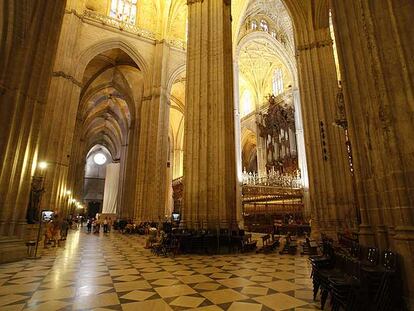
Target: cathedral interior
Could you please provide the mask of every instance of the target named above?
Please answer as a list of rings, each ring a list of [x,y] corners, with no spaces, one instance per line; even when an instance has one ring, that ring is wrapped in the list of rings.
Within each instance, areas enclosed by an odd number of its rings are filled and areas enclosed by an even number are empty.
[[[0,310],[321,310],[414,310],[414,32],[410,22],[414,17],[414,0],[1,0],[0,11]]]

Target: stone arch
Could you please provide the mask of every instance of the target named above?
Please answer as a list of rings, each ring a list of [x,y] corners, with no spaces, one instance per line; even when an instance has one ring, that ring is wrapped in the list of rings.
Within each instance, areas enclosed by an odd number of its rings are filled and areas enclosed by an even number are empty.
[[[86,67],[95,56],[99,54],[109,50],[118,48],[127,54],[136,64],[146,77],[150,71],[150,67],[147,62],[141,54],[132,47],[129,43],[122,39],[118,38],[113,38],[115,39],[110,39],[99,42],[89,47],[82,52],[78,58],[77,62],[78,66],[75,75],[76,80],[81,81]]]
[[[326,28],[330,27],[329,26],[329,1],[327,0],[317,0],[319,1],[314,1],[312,4],[312,12],[313,22],[315,29]]]
[[[86,158],[88,157],[95,146],[101,146],[107,149],[108,153],[111,155],[111,159],[112,161],[116,161],[117,159],[116,154],[113,153],[116,152],[110,144],[104,139],[96,139],[94,140],[93,140],[85,146],[85,150],[84,148],[83,153],[84,158]]]
[[[256,160],[255,170],[257,173],[257,138],[255,133],[251,130],[247,128],[244,128],[242,132],[241,142],[242,160],[242,170],[246,169],[250,171],[252,167],[252,160]]]
[[[180,64],[170,75],[167,86],[167,94],[170,94],[171,92],[172,87],[176,80],[182,73],[186,71],[186,63],[182,63],[184,64]]]
[[[306,21],[306,15],[305,11],[307,9],[302,6],[307,5],[301,2],[293,0],[282,0],[282,2],[285,6],[290,17],[292,21],[294,32],[295,38],[297,34],[299,29],[307,28]]]

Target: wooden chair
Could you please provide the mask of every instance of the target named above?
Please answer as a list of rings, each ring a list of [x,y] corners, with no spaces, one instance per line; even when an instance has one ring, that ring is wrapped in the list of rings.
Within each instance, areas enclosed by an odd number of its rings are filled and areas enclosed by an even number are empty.
[[[256,249],[257,245],[257,240],[252,240],[252,236],[251,234],[247,234],[243,236],[242,243],[242,252],[251,251],[255,249]]]

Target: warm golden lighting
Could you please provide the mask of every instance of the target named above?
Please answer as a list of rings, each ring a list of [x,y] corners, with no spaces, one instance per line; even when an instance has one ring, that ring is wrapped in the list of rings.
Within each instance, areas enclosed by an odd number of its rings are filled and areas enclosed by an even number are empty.
[[[72,192],[69,190],[67,190],[66,192],[66,196],[67,194],[68,196],[71,195]]]
[[[39,162],[38,167],[42,170],[46,169],[48,165],[47,162],[43,161],[41,162]]]

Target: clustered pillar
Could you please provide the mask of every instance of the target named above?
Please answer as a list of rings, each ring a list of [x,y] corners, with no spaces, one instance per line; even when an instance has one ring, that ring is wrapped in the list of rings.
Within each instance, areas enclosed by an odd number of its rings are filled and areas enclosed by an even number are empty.
[[[168,138],[169,114],[170,108],[166,89],[167,81],[168,58],[170,51],[168,44],[164,40],[156,43],[153,74],[151,79],[152,85],[148,90],[144,90],[144,96],[142,102],[142,114],[140,128],[140,138],[138,144],[138,167],[136,186],[136,205],[135,218],[137,222],[144,221],[164,221],[166,217],[171,215],[165,215],[167,186]]]
[[[39,158],[48,163],[47,172],[47,185],[41,201],[41,208],[55,211],[61,214],[70,214],[70,200],[73,194],[69,195],[67,191],[70,189],[73,193],[73,187],[68,186],[68,169],[71,159],[72,145],[74,134],[79,97],[81,92],[82,83],[74,78],[75,75],[72,56],[76,50],[76,38],[79,32],[81,22],[78,17],[73,14],[66,14],[63,19],[62,28],[52,75],[45,111],[48,121],[42,123],[39,144]]]
[[[355,173],[357,185],[356,189],[361,212],[360,240],[366,245],[377,245],[382,249],[389,248],[396,249],[401,256],[402,271],[406,281],[406,295],[414,298],[414,162],[414,145],[413,141],[414,123],[414,62],[414,39],[412,27],[414,16],[414,2],[410,0],[392,1],[366,1],[358,0],[352,1],[332,0],[333,15],[342,75],[345,101],[350,127],[350,134],[354,149]]]
[[[201,228],[206,229],[233,228],[237,227],[236,179],[235,131],[234,120],[233,75],[230,4],[231,0],[187,0],[189,21],[188,34],[186,99],[185,116],[184,171],[184,205],[182,223],[182,227],[197,229]]]
[[[311,2],[305,6],[308,14],[304,14],[301,27],[297,29],[296,36],[297,59],[299,74],[299,85],[303,122],[303,129],[306,145],[306,155],[309,178],[309,191],[312,220],[312,233],[317,237],[319,230],[335,237],[337,231],[356,229],[356,218],[350,171],[348,161],[344,134],[342,129],[335,125],[336,111],[336,101],[338,86],[333,50],[333,43],[329,30],[328,18],[323,25],[313,18]]]
[[[39,138],[40,126],[45,113],[44,108],[47,98],[47,93],[52,73],[52,68],[56,53],[56,49],[64,12],[65,1],[42,0],[20,1],[5,0],[0,3],[0,19],[3,25],[2,32],[0,66],[0,122],[2,126],[0,133],[0,235],[23,237],[32,176],[35,174],[38,158],[38,150],[37,143]],[[0,252],[0,261],[13,259],[13,249],[9,248],[6,250],[2,248]]]

